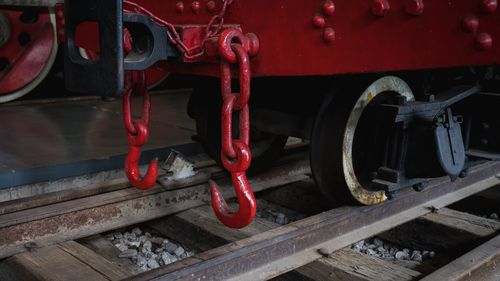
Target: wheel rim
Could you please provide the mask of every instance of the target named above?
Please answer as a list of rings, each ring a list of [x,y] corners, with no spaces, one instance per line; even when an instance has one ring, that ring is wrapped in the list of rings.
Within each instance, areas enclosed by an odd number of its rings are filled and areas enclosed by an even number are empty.
[[[391,76],[387,76],[377,80],[370,85],[357,100],[348,118],[346,128],[343,135],[342,150],[342,165],[345,182],[352,196],[359,202],[366,205],[372,205],[380,203],[387,199],[384,191],[371,191],[367,189],[361,184],[356,175],[353,158],[353,146],[356,129],[364,111],[372,100],[381,93],[391,92],[405,97],[408,102],[414,100],[414,96],[408,84],[398,77]]]
[[[0,56],[8,59],[10,66],[0,72],[0,103],[8,102],[26,95],[42,82],[49,72],[56,58],[58,48],[56,28],[56,20],[54,8],[49,7],[46,14],[41,10],[35,22],[23,23],[21,19],[23,11],[17,10],[3,10],[4,15],[9,19],[11,28],[11,39],[2,46]],[[33,38],[33,40],[28,39],[26,46],[16,46],[16,44],[22,45],[22,37]]]

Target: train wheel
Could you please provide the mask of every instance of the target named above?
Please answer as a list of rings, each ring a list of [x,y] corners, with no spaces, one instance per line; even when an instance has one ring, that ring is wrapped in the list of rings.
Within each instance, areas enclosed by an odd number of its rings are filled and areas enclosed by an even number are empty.
[[[390,117],[382,116],[376,106],[382,102],[386,103],[403,96],[408,100],[413,100],[414,96],[410,88],[402,79],[391,76],[386,76],[375,81],[366,88],[359,87],[348,92],[341,92],[327,96],[316,118],[311,140],[311,167],[316,183],[324,195],[332,202],[336,204],[353,202],[353,200],[366,205],[379,204],[387,199],[384,191],[371,189],[369,183],[380,165],[386,138],[393,123]]]
[[[188,107],[188,113],[196,121],[197,139],[202,145],[206,153],[221,165],[220,159],[221,147],[221,100],[219,97],[198,89],[192,94]],[[288,139],[288,136],[276,135],[259,131],[251,126],[250,137],[250,146],[252,153],[252,160],[251,165],[248,171],[250,175],[258,173],[264,170],[274,163],[281,153]],[[237,116],[235,114],[233,124],[238,125]],[[237,137],[237,130],[234,126],[233,133]],[[217,87],[203,87],[210,89]]]
[[[0,103],[7,102],[23,96],[28,93],[41,83],[49,72],[56,58],[58,46],[57,40],[55,12],[53,8],[41,8],[28,7],[24,8],[5,8],[0,11],[0,28],[3,36],[0,36]]]

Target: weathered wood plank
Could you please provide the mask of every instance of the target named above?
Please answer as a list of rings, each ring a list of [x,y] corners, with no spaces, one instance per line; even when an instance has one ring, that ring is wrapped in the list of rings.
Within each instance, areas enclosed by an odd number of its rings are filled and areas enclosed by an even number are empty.
[[[74,241],[68,241],[58,245],[61,249],[70,254],[74,257],[83,262],[110,280],[120,280],[131,275],[123,269],[86,247]]]
[[[500,163],[494,162],[489,162],[471,168],[469,175],[451,182],[448,178],[440,178],[431,180],[427,188],[423,192],[402,191],[396,198],[385,203],[374,206],[337,208],[269,231],[198,254],[191,258],[186,259],[182,264],[174,264],[149,271],[133,277],[126,280],[148,280],[158,278],[182,278],[188,280],[195,280],[202,278],[209,280],[225,279],[250,280],[272,278],[323,257],[317,250],[322,248],[324,252],[334,252],[360,240],[382,232],[426,214],[434,208],[438,209],[500,183],[500,178],[496,177],[500,167]]]
[[[422,281],[432,281],[463,280],[474,281],[478,280],[485,281],[496,281],[500,280],[500,235],[499,235],[462,256],[431,274],[422,279]]]
[[[431,250],[447,250],[448,252],[460,249],[467,250],[473,248],[483,240],[494,235],[500,230],[500,222],[466,213],[446,208],[442,208],[436,212],[430,213],[414,221],[405,224],[379,235],[384,239],[400,245],[411,245],[416,248]],[[439,235],[428,235],[431,233],[439,233]]]
[[[349,249],[343,249],[334,253],[329,258],[323,258],[295,270],[309,279],[316,280],[339,280],[352,281],[385,280],[416,280],[420,273],[377,258],[357,253]],[[278,224],[257,217],[252,224],[242,229],[228,229],[213,217],[211,208],[204,206],[179,213],[174,216],[180,225],[190,224],[202,230],[212,236],[227,242],[237,241],[260,233],[278,227]],[[163,232],[168,232],[168,235],[174,235],[171,228],[172,220],[157,222],[151,226]],[[208,247],[200,246],[204,248],[216,246],[211,243]],[[207,243],[201,242],[202,246]],[[165,225],[169,225],[166,230]],[[178,236],[178,240],[183,238]],[[215,241],[209,238],[208,240]]]
[[[116,279],[111,279],[96,270],[91,266],[87,264],[83,261],[77,258],[57,245],[37,249],[36,251],[22,253],[12,257],[2,262],[0,266],[0,280],[6,281],[33,280],[42,280],[46,281],[57,280],[85,281],[92,280],[99,281],[118,280],[127,276]]]
[[[94,235],[89,237],[78,240],[78,244],[79,243],[93,251],[121,268],[130,275],[134,275],[143,271],[128,258],[119,258],[120,252],[118,248],[113,245],[113,243],[101,235]]]
[[[170,214],[206,204],[210,199],[210,193],[208,183],[175,190],[166,191],[159,186],[149,191],[141,191],[130,189],[125,189],[98,195],[91,197],[78,199],[8,214],[0,215],[0,258],[9,256],[26,250],[24,244],[29,243],[34,243],[39,247],[81,238],[121,227],[154,219]],[[307,160],[303,159],[303,155],[296,155],[295,161],[290,160],[270,169],[265,173],[249,180],[255,192],[289,183],[305,179],[309,170]],[[235,197],[234,190],[229,180],[220,180],[221,186],[221,191],[226,198]]]

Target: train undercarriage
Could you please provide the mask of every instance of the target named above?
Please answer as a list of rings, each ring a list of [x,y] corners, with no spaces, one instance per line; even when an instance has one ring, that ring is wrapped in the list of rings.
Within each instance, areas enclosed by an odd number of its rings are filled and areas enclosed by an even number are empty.
[[[272,36],[253,20],[240,26],[241,15],[230,15],[227,24],[223,22],[224,11],[232,5],[232,1],[193,1],[189,17],[181,18],[186,9],[182,1],[174,3],[177,15],[171,17],[182,23],[174,26],[166,21],[170,12],[157,16],[152,13],[153,1],[144,1],[144,6],[128,1],[71,1],[64,2],[64,9],[53,6],[29,18],[34,8],[8,8],[0,10],[0,26],[17,40],[0,40],[0,51],[8,47],[10,53],[1,53],[0,101],[9,101],[25,94],[43,79],[52,65],[59,41],[64,41],[66,86],[72,90],[105,96],[124,96],[124,121],[131,146],[125,167],[130,180],[137,188],[146,189],[156,182],[157,162],[152,162],[146,176],[141,176],[138,166],[141,146],[147,141],[149,102],[146,89],[171,72],[194,74],[195,87],[187,111],[197,124],[197,138],[209,154],[231,173],[241,208],[236,212],[230,211],[212,181],[212,202],[216,214],[223,223],[231,227],[242,227],[250,223],[255,213],[255,201],[245,173],[257,173],[267,168],[279,155],[290,136],[306,140],[310,143],[311,170],[318,187],[332,204],[357,203],[373,205],[395,197],[401,189],[412,188],[418,192],[424,190],[429,178],[447,176],[453,179],[467,176],[468,167],[486,160],[500,160],[500,73],[496,48],[492,49],[492,36],[488,33],[479,33],[470,48],[478,48],[490,54],[477,58],[470,56],[463,63],[451,54],[449,60],[439,59],[447,50],[437,46],[432,55],[435,61],[425,59],[427,54],[401,59],[399,66],[396,58],[367,60],[370,56],[345,50],[336,62],[329,48],[337,43],[330,27],[321,22],[334,16],[335,8],[332,1],[321,1],[321,15],[314,14],[311,30],[322,30],[322,42],[314,41],[296,68],[289,60],[282,69],[283,59],[275,47],[282,45],[281,41],[273,45]],[[133,119],[127,102],[132,94],[143,95],[145,107],[141,118]],[[98,22],[100,37],[91,42],[91,27],[80,36],[76,33],[79,25],[89,20]],[[407,56],[415,51],[414,42],[401,41],[403,51],[397,51],[390,40],[390,50]],[[415,10],[406,5],[407,20],[415,20],[424,10],[417,0]],[[475,30],[465,31],[476,35],[475,20],[467,18],[452,24]],[[289,48],[286,59],[302,53],[302,43]],[[37,65],[23,83],[14,83],[33,64]],[[199,22],[198,12],[211,19],[208,25],[193,25]],[[488,13],[495,15],[496,7],[488,6],[491,1],[480,1]],[[489,18],[484,20],[494,36],[500,33]],[[33,23],[40,24],[32,33],[20,30]],[[459,3],[460,13],[470,10],[469,4]],[[317,61],[316,53],[328,52],[324,61]],[[368,6],[373,8],[370,20],[379,20],[375,6]],[[39,39],[46,46],[44,54],[39,53]],[[29,54],[43,58],[39,61],[30,60]],[[289,4],[292,11],[302,7],[297,4]],[[356,37],[346,45],[359,43],[360,38]],[[302,40],[309,41],[317,34],[308,35]],[[221,13],[211,17],[218,10],[211,3],[222,9]],[[200,11],[199,4],[206,5],[207,11]],[[248,2],[236,11],[248,9]],[[446,9],[435,3],[435,10]],[[12,25],[12,18],[20,20]],[[271,6],[284,1],[274,1]]]

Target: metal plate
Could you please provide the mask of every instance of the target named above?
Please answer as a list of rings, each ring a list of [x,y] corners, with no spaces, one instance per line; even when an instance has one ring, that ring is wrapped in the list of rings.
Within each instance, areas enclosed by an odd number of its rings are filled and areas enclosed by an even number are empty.
[[[122,168],[124,164],[124,154],[129,150],[121,115],[121,101],[105,102],[96,100],[86,101],[17,106],[8,106],[0,107],[0,118],[6,121],[0,130],[1,137],[0,142],[0,189],[36,182],[51,180],[101,171]],[[162,95],[152,95],[151,134],[140,161],[145,164],[155,157],[165,158],[172,148],[187,153],[194,150],[201,151],[197,144],[192,143],[191,137],[195,132],[194,124],[185,112],[189,91]],[[134,98],[133,106],[137,111],[142,101]]]

